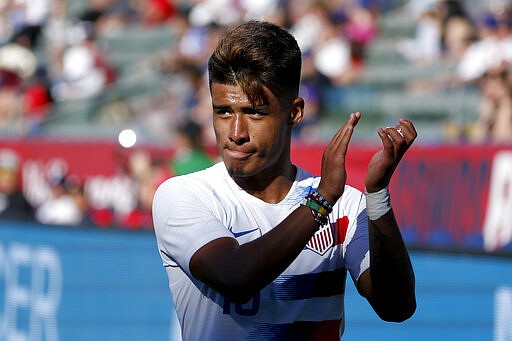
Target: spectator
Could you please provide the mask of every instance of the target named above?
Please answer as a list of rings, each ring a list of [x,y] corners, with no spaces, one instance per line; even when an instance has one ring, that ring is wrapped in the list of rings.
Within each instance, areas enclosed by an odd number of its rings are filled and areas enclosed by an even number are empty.
[[[152,229],[153,223],[151,210],[154,194],[157,188],[160,184],[171,176],[164,162],[152,160],[151,156],[146,152],[142,151],[138,151],[131,154],[129,158],[127,167],[130,174],[134,181],[134,186],[137,186],[136,195],[136,205],[128,213],[118,216],[118,224],[123,227],[133,229]]]
[[[149,26],[153,26],[161,24],[166,22],[173,18],[176,14],[177,10],[176,6],[173,1],[169,0],[148,0],[141,2],[141,19],[142,23]]]
[[[482,96],[479,118],[471,128],[470,133],[471,140],[478,142],[487,141],[495,143],[508,143],[512,142],[512,78],[510,70],[502,66],[487,70],[480,80],[480,84]]]
[[[193,121],[186,121],[178,130],[177,139],[175,147],[175,154],[170,164],[171,172],[175,175],[181,175],[190,173],[207,168],[214,164],[212,157],[205,152],[202,141],[202,127]]]
[[[453,62],[458,63],[466,51],[471,45],[475,38],[474,35],[475,34],[473,24],[468,18],[460,16],[455,16],[448,20],[444,26],[443,33],[444,38],[443,53],[443,58],[448,62]]]
[[[438,1],[436,8],[440,22],[441,30],[440,42],[443,55],[443,58],[449,61],[458,61],[470,45],[474,39],[474,33],[472,20],[467,12],[464,1],[455,0],[444,0],[442,1]]]
[[[20,159],[15,151],[8,149],[2,149],[0,152],[0,219],[29,220],[34,220],[34,209],[31,204],[27,201],[21,187],[19,176],[20,166]]]
[[[375,33],[375,28],[371,13],[365,9],[357,6],[348,8],[340,7],[333,8],[322,2],[316,2],[303,9],[298,6],[292,5],[296,18],[292,23],[290,30],[294,36],[305,55],[311,54],[311,58],[315,68],[330,84],[337,85],[351,84],[359,78],[364,64],[363,59],[364,51],[368,42],[372,40]],[[346,18],[353,16],[350,20]]]
[[[512,62],[512,37],[510,27],[510,21],[506,18],[501,18],[493,13],[487,13],[478,21],[477,30],[478,39],[471,44],[462,57],[457,67],[457,73],[459,78],[465,82],[474,82],[484,75],[487,70],[498,67],[503,64]]]
[[[396,45],[397,52],[406,60],[414,64],[425,65],[435,64],[441,62],[457,63],[462,57],[474,38],[474,33],[473,24],[469,15],[466,10],[463,2],[459,1],[446,0],[436,1],[429,0],[427,1],[411,1],[404,14],[413,16],[416,20],[415,32],[412,38],[399,38]]]
[[[23,100],[22,104],[23,118],[23,133],[30,135],[38,132],[41,124],[47,117],[52,105],[53,101],[51,97],[48,78],[44,69],[39,69],[31,78],[26,81],[22,91]]]
[[[23,131],[23,101],[22,97],[24,82],[33,75],[37,67],[37,61],[33,52],[28,48],[16,42],[12,42],[4,45],[0,49],[0,129],[9,134],[13,133],[18,134]]]
[[[198,0],[191,8],[189,14],[189,20],[192,25],[198,27],[204,27],[213,24],[224,26],[239,22],[242,18],[243,13],[241,13],[241,9],[235,1],[231,0]]]
[[[343,13],[346,17],[343,22],[342,31],[350,43],[351,47],[351,55],[353,67],[357,68],[364,63],[367,48],[375,38],[377,33],[376,15],[370,11],[371,10],[362,6],[354,5],[348,8],[347,13]]]
[[[431,64],[439,61],[441,54],[441,25],[439,15],[435,10],[429,9],[422,14],[417,22],[415,36],[412,38],[400,38],[397,43],[397,49],[399,53],[405,60],[414,64]]]
[[[76,33],[75,42],[64,51],[62,58],[62,79],[57,79],[53,87],[52,94],[57,101],[73,100],[90,98],[98,95],[113,83],[116,77],[114,69],[107,59],[105,52],[95,41],[93,35],[93,28],[90,22],[82,22],[76,29]]]
[[[39,44],[39,40],[41,36],[42,29],[47,19],[51,5],[51,0],[17,0],[12,3],[13,9],[12,10],[14,15],[11,16],[11,26],[12,32],[11,41],[18,41],[23,40],[22,46],[23,45],[30,49],[36,48]]]
[[[36,210],[36,217],[37,221],[44,224],[65,225],[79,225],[83,223],[84,217],[84,211],[81,202],[77,201],[70,188],[74,188],[74,184],[68,175],[50,171],[47,178],[48,184],[50,188],[50,197],[41,204]]]

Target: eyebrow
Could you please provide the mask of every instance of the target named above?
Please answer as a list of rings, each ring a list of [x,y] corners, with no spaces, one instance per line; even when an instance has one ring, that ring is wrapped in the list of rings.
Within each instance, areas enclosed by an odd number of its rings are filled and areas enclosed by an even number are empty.
[[[213,109],[230,109],[231,107],[232,106],[226,105],[212,105]]]
[[[251,106],[241,106],[240,108],[243,110],[262,110],[266,108],[268,106],[264,105],[255,105]],[[217,105],[213,104],[212,107],[216,110],[222,110],[231,109],[234,107],[230,105]]]

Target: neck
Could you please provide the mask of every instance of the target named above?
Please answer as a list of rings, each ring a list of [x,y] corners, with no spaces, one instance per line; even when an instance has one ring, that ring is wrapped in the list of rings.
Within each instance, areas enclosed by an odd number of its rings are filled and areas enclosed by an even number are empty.
[[[248,193],[268,203],[277,203],[283,200],[288,193],[295,179],[297,170],[295,166],[290,164],[277,175],[266,176],[265,174],[258,174],[260,175],[245,178],[237,177],[232,179],[243,189]]]

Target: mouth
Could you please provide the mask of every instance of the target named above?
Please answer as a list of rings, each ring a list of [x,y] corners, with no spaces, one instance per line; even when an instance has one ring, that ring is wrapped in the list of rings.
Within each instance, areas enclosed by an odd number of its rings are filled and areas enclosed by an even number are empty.
[[[251,153],[238,150],[226,149],[225,150],[225,155],[230,158],[233,159],[238,160],[242,160],[246,159],[250,157]]]

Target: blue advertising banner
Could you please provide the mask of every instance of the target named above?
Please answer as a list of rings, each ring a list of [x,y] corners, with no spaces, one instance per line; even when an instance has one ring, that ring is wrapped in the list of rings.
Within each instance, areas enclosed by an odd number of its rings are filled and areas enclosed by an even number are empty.
[[[358,295],[353,285],[347,285],[347,293],[345,302],[346,312],[346,328],[343,341],[360,340],[412,340],[416,341],[449,340],[480,341],[484,340],[505,341],[512,341],[512,258],[501,258],[478,255],[458,254],[438,254],[427,252],[412,252],[411,257],[416,277],[417,309],[412,318],[400,324],[383,322],[377,316],[366,301]]]
[[[174,312],[165,274],[157,250],[154,235],[150,233],[92,228],[60,227],[1,222],[0,227],[0,321],[0,340],[53,340],[170,340],[174,330]]]
[[[166,276],[157,251],[155,237],[151,232],[93,228],[60,227],[4,222],[0,222],[0,341],[79,340],[179,340],[179,328],[176,321]],[[416,251],[411,253],[416,276],[418,310],[411,319],[401,324],[382,322],[366,301],[359,296],[353,284],[348,279],[345,303],[346,311],[346,326],[343,340],[481,340],[512,341],[512,258],[457,254],[440,254]]]

